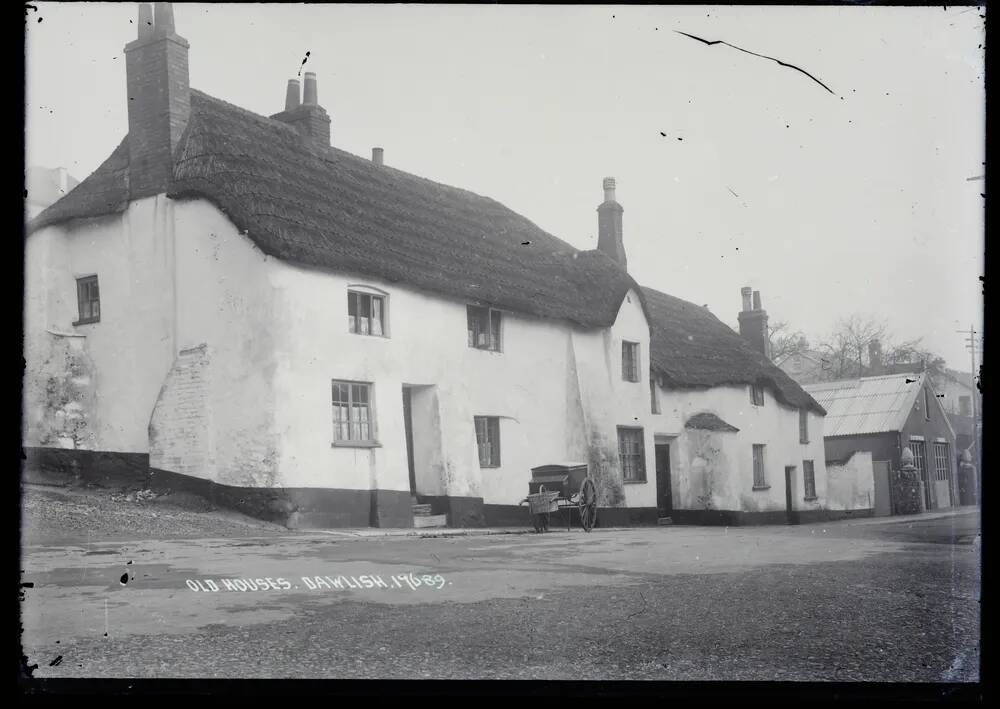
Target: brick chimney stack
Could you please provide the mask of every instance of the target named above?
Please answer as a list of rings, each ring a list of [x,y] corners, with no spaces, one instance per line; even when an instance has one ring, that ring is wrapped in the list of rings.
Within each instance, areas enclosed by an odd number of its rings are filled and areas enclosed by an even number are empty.
[[[125,46],[128,109],[129,185],[131,199],[153,195],[166,191],[173,177],[173,153],[187,124],[190,114],[190,92],[188,62],[189,43],[175,32],[172,3],[157,2],[152,10],[149,3],[140,3],[138,11],[138,37]]]
[[[868,347],[869,353],[869,375],[873,376],[883,374],[883,361],[880,341],[876,339],[871,341]]]
[[[623,269],[627,270],[627,261],[623,243],[623,235],[622,222],[623,208],[615,199],[616,180],[612,177],[608,177],[603,180],[604,196],[604,202],[597,208],[599,221],[598,249],[620,264]]]
[[[738,316],[740,334],[757,350],[770,360],[771,356],[771,349],[767,325],[768,321],[767,313],[762,309],[760,291],[754,291],[749,287],[742,287],[741,292],[743,309]],[[752,296],[752,310],[751,307],[751,294]]]
[[[379,147],[372,147],[372,162],[378,166],[382,166],[384,162],[384,152],[383,148]]]
[[[303,77],[301,102],[299,98],[299,83],[297,79],[289,80],[286,92],[285,110],[269,117],[288,123],[319,147],[324,148],[331,146],[331,120],[325,109],[318,104],[318,92],[315,72],[306,72]]]

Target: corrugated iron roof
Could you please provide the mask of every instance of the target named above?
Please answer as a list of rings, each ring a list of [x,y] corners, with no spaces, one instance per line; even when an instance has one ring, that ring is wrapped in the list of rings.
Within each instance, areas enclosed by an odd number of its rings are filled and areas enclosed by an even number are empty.
[[[925,375],[903,373],[805,385],[804,389],[826,409],[827,414],[824,421],[824,436],[838,436],[881,433],[901,430],[923,385]]]

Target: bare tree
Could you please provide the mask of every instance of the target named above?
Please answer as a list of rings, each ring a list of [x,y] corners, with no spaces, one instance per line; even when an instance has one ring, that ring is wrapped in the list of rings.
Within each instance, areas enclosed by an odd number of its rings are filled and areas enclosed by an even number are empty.
[[[768,325],[768,334],[771,345],[771,357],[773,361],[778,362],[790,355],[808,351],[809,344],[807,339],[801,330],[794,330],[786,321],[776,321]]]
[[[885,321],[871,316],[855,313],[838,321],[832,333],[817,346],[824,358],[823,378],[829,380],[859,377],[891,370],[905,364],[915,365],[918,370],[927,372],[933,382],[938,382],[943,375],[946,364],[942,357],[923,348],[919,338],[900,342],[895,341]],[[872,361],[873,354],[878,357],[880,361]]]
[[[869,356],[870,346],[874,342],[886,345],[888,337],[888,327],[886,322],[872,317],[859,314],[853,314],[839,320],[830,336],[820,343],[819,348],[824,357],[824,372],[827,379],[837,379],[863,376],[871,367]]]

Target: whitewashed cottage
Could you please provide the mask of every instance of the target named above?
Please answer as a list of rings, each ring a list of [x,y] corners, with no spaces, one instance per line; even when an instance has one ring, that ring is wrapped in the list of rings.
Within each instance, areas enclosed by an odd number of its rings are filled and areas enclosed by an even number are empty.
[[[140,4],[138,38],[126,45],[129,134],[95,172],[29,224],[26,249],[24,437],[29,469],[73,469],[84,477],[195,489],[224,503],[295,527],[412,526],[414,503],[429,504],[452,525],[528,524],[523,499],[532,467],[562,461],[587,462],[599,488],[599,524],[656,523],[660,516],[712,520],[705,510],[731,512],[738,522],[767,521],[792,510],[823,512],[822,407],[706,310],[640,286],[627,274],[615,180],[605,179],[597,250],[579,251],[493,200],[389,167],[378,149],[366,160],[330,146],[330,118],[319,103],[315,75],[288,82],[284,111],[263,117],[188,87],[188,43],[176,33],[170,3]],[[754,471],[756,445],[765,446],[763,486]],[[793,494],[786,506],[784,470],[791,466]],[[800,441],[800,420],[808,425],[808,443]]]

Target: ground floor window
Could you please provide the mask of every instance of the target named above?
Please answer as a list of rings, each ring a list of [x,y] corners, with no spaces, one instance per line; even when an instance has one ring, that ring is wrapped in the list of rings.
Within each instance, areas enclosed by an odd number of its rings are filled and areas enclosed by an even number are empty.
[[[374,419],[371,406],[372,383],[332,380],[333,431],[333,440],[335,444],[348,445],[355,443],[375,443]]]
[[[499,417],[478,416],[474,419],[480,467],[487,468],[500,466],[500,442]]]
[[[764,457],[765,449],[765,445],[761,444],[753,444],[752,448],[753,462],[753,489],[763,489],[767,487],[767,483],[765,471],[765,461]]]
[[[619,453],[624,482],[646,482],[646,477],[644,451],[643,428],[619,427],[618,431]]]
[[[814,460],[803,460],[803,475],[805,500],[812,501],[817,499],[815,484]]]

